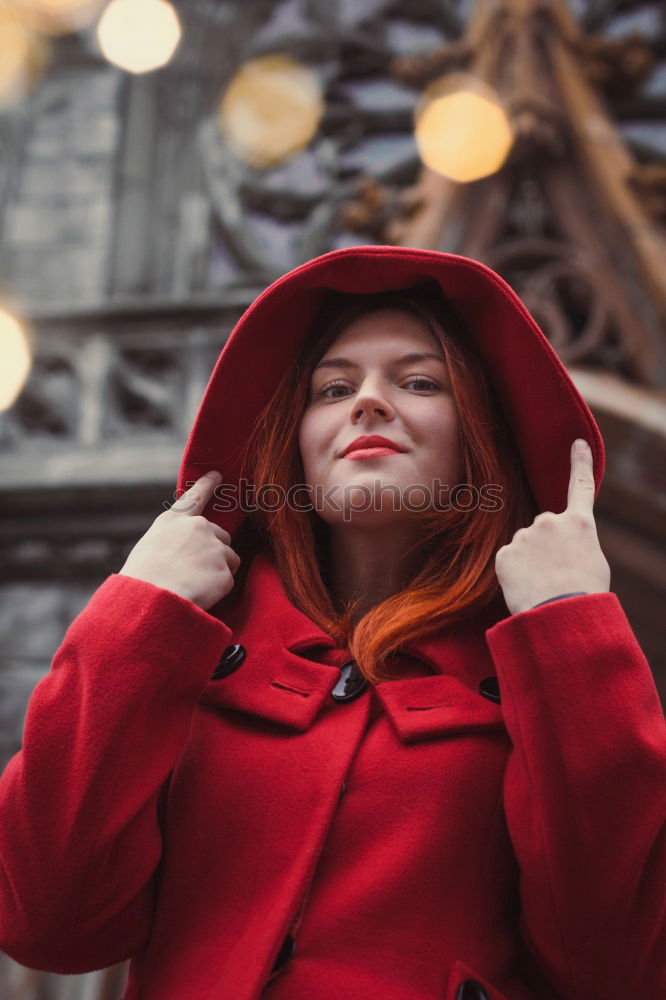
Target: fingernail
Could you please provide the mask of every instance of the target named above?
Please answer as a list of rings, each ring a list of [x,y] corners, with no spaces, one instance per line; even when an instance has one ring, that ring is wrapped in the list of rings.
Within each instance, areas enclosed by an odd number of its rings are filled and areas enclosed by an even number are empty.
[[[587,442],[583,439],[576,439],[574,443],[574,450],[579,453],[585,453],[589,451],[589,446]]]

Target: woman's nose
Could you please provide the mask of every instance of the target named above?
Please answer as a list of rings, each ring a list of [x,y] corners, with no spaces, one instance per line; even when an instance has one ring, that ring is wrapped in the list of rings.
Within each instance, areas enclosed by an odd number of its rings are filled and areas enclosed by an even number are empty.
[[[388,420],[393,419],[394,409],[386,397],[377,386],[368,384],[362,386],[353,402],[351,414],[354,423],[364,416],[378,415]]]

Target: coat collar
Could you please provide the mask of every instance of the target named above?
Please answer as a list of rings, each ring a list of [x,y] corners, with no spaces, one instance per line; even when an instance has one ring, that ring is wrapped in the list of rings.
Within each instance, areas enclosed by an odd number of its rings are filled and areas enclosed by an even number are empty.
[[[349,649],[338,647],[332,638],[291,603],[273,562],[265,552],[254,558],[245,582],[242,601],[224,618],[233,635],[233,642],[242,644],[247,654],[241,666],[230,675],[209,682],[200,699],[202,703],[248,713],[303,732],[310,728],[326,703],[334,704],[330,694],[340,677],[340,669],[351,657]],[[400,739],[410,741],[457,730],[502,726],[501,707],[479,694],[479,681],[496,673],[485,640],[485,630],[507,613],[502,601],[496,601],[469,623],[407,643],[395,661],[397,680],[382,681],[373,688]]]

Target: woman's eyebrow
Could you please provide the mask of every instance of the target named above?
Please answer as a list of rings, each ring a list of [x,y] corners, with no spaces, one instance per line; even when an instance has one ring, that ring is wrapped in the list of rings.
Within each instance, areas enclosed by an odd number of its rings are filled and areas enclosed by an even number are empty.
[[[445,359],[437,354],[426,352],[412,352],[397,359],[392,363],[399,364],[411,363],[430,359],[445,363]],[[315,367],[314,372],[321,368],[329,367],[350,368],[359,367],[357,364],[346,358],[341,357],[337,358],[333,358],[322,361]]]

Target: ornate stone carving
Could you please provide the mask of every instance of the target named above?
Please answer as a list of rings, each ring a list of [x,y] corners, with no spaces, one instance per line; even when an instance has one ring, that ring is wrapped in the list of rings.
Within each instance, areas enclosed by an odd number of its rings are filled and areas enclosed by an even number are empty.
[[[430,52],[409,56],[400,57],[392,61],[390,65],[390,73],[393,78],[413,88],[423,88],[430,82],[447,73],[467,67],[473,54],[473,50],[470,44],[464,39],[439,46]]]
[[[368,233],[378,242],[398,243],[406,221],[423,203],[423,195],[418,187],[410,187],[402,190],[382,184],[367,176],[361,176],[357,182],[359,194],[357,198],[346,203],[341,210],[340,219],[341,224],[352,232]]]
[[[411,59],[394,61],[391,68],[398,78],[421,87],[454,68],[466,70],[494,87],[510,115],[515,137],[511,154],[500,172],[472,184],[458,185],[424,167],[418,180],[409,180],[410,201],[403,205],[398,190],[365,189],[340,217],[357,230],[365,223],[372,238],[454,250],[496,263],[508,279],[527,294],[561,356],[607,366],[637,380],[661,382],[666,378],[663,338],[666,311],[665,246],[662,233],[651,222],[664,220],[665,186],[661,163],[637,163],[589,81],[612,101],[622,100],[624,121],[643,106],[632,102],[650,77],[658,48],[657,40],[632,34],[622,39],[585,35],[564,0],[503,0],[477,5],[462,37]],[[606,12],[596,9],[596,32],[616,10],[611,4]],[[540,250],[544,238],[555,251],[547,267]],[[563,260],[579,261],[580,275],[569,274]],[[585,279],[588,297],[571,292]]]
[[[46,351],[35,358],[27,384],[16,403],[9,418],[15,429],[14,444],[20,438],[53,438],[72,443],[76,440],[79,421],[80,375],[71,352],[55,353]]]
[[[156,430],[174,430],[177,425],[178,400],[183,397],[184,383],[184,370],[178,349],[156,346],[152,348],[127,348],[117,351],[114,355],[109,373],[108,396],[109,408],[106,419],[106,425],[110,433],[117,435],[128,435],[135,429]]]
[[[624,100],[636,93],[649,78],[656,64],[656,56],[648,42],[640,34],[632,32],[624,38],[614,39],[598,35],[581,35],[574,46],[580,57],[581,65],[589,81],[606,92],[611,97]]]
[[[654,163],[647,164],[636,164],[628,178],[628,182],[647,213],[657,222],[666,223],[666,164]]]
[[[580,254],[572,256],[570,247],[565,244],[527,238],[507,243],[494,252],[489,263],[505,275],[539,323],[564,364],[595,363],[612,370],[623,362],[614,333],[611,313],[604,294],[604,290],[593,270]]]

